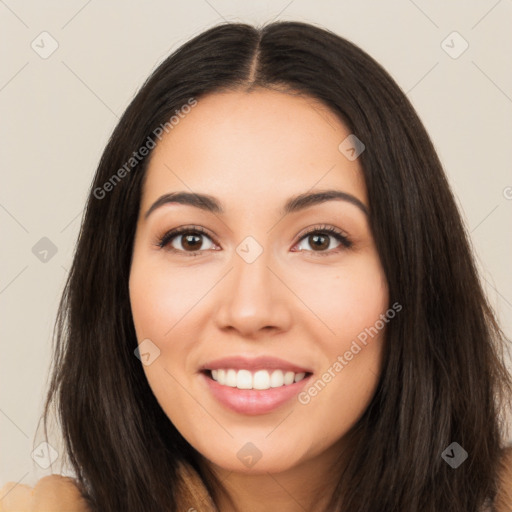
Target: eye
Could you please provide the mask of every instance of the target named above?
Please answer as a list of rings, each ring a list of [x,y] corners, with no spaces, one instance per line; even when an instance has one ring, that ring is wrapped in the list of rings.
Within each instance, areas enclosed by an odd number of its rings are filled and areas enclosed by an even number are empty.
[[[215,244],[210,236],[204,229],[199,226],[185,226],[167,232],[157,240],[156,245],[161,249],[166,248],[170,251],[176,253],[180,253],[186,256],[199,256],[203,251],[214,248]],[[302,235],[296,247],[305,242],[313,249],[309,249],[299,248],[297,252],[305,251],[314,253],[315,256],[326,256],[331,254],[340,252],[344,248],[348,248],[352,247],[352,243],[344,233],[333,227],[324,225],[311,228],[306,233]],[[211,243],[210,247],[203,248],[203,238],[207,238]],[[331,242],[334,238],[339,244],[333,248]]]
[[[164,248],[168,246],[168,250],[172,252],[181,253],[187,256],[197,256],[206,249],[210,249],[213,247],[202,248],[203,242],[202,238],[207,238],[213,243],[211,238],[204,229],[198,226],[192,227],[182,227],[167,232],[157,240],[157,247]]]
[[[334,227],[328,226],[321,226],[319,227],[314,227],[307,231],[301,238],[299,244],[305,242],[314,249],[307,251],[314,253],[315,256],[326,256],[330,254],[337,253],[346,248],[352,247],[352,243],[344,233]],[[334,238],[339,244],[333,249],[331,242]],[[303,251],[305,249],[300,248],[299,251]]]

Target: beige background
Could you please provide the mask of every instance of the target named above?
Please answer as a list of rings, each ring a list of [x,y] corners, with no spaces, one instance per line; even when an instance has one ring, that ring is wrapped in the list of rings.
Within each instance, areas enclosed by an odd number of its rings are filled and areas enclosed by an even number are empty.
[[[459,202],[476,251],[489,296],[509,339],[512,335],[512,241],[512,67],[509,60],[512,53],[512,0],[451,1],[400,0],[384,2],[370,1],[286,0],[239,2],[229,0],[155,1],[151,2],[82,0],[45,2],[0,0],[0,33],[3,61],[0,73],[2,184],[0,195],[0,221],[2,232],[0,291],[1,330],[0,405],[0,486],[9,479],[31,485],[53,469],[41,469],[31,456],[36,431],[50,362],[51,333],[60,294],[70,265],[88,187],[105,144],[118,119],[150,72],[172,51],[193,36],[224,19],[260,23],[274,18],[314,22],[350,39],[372,55],[390,72],[415,106],[435,144]],[[58,251],[42,262],[31,249],[46,236]],[[464,53],[453,59],[466,43],[470,45]],[[53,470],[59,472],[59,457]],[[59,47],[47,57],[54,44]]]

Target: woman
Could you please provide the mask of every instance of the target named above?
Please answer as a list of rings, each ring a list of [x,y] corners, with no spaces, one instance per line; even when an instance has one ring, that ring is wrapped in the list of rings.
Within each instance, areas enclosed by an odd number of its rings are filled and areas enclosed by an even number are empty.
[[[459,213],[431,141],[405,95],[380,65],[353,44],[326,30],[299,22],[278,22],[259,29],[238,23],[214,27],[182,46],[156,69],[127,109],[104,152],[92,186],[72,268],[59,311],[55,365],[44,416],[45,424],[52,404],[57,403],[67,452],[77,480],[52,475],[38,482],[39,509],[118,511],[366,511],[504,511],[512,508],[512,458],[506,446],[512,382],[503,361],[504,337],[483,294]],[[30,489],[5,487],[15,499],[30,499]]]

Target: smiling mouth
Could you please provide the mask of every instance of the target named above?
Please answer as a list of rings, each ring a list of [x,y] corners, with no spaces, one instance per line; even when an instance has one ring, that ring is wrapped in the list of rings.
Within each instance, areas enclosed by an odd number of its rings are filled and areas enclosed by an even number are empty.
[[[212,380],[216,381],[219,385],[234,388],[245,390],[269,390],[269,389],[286,387],[299,382],[309,377],[313,373],[309,372],[301,372],[299,373],[277,369],[251,371],[244,369],[237,370],[230,368],[225,369],[203,370],[203,373]]]

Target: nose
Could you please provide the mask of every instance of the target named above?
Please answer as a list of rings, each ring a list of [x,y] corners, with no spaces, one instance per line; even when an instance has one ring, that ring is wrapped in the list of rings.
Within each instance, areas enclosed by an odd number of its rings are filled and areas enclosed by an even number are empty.
[[[225,331],[234,330],[242,337],[252,338],[269,335],[269,331],[282,332],[290,328],[292,321],[292,314],[294,294],[284,285],[285,280],[272,261],[271,251],[264,251],[254,261],[249,262],[240,257],[238,253],[233,255],[232,268],[217,291],[219,308],[216,310],[215,319],[218,328]]]

